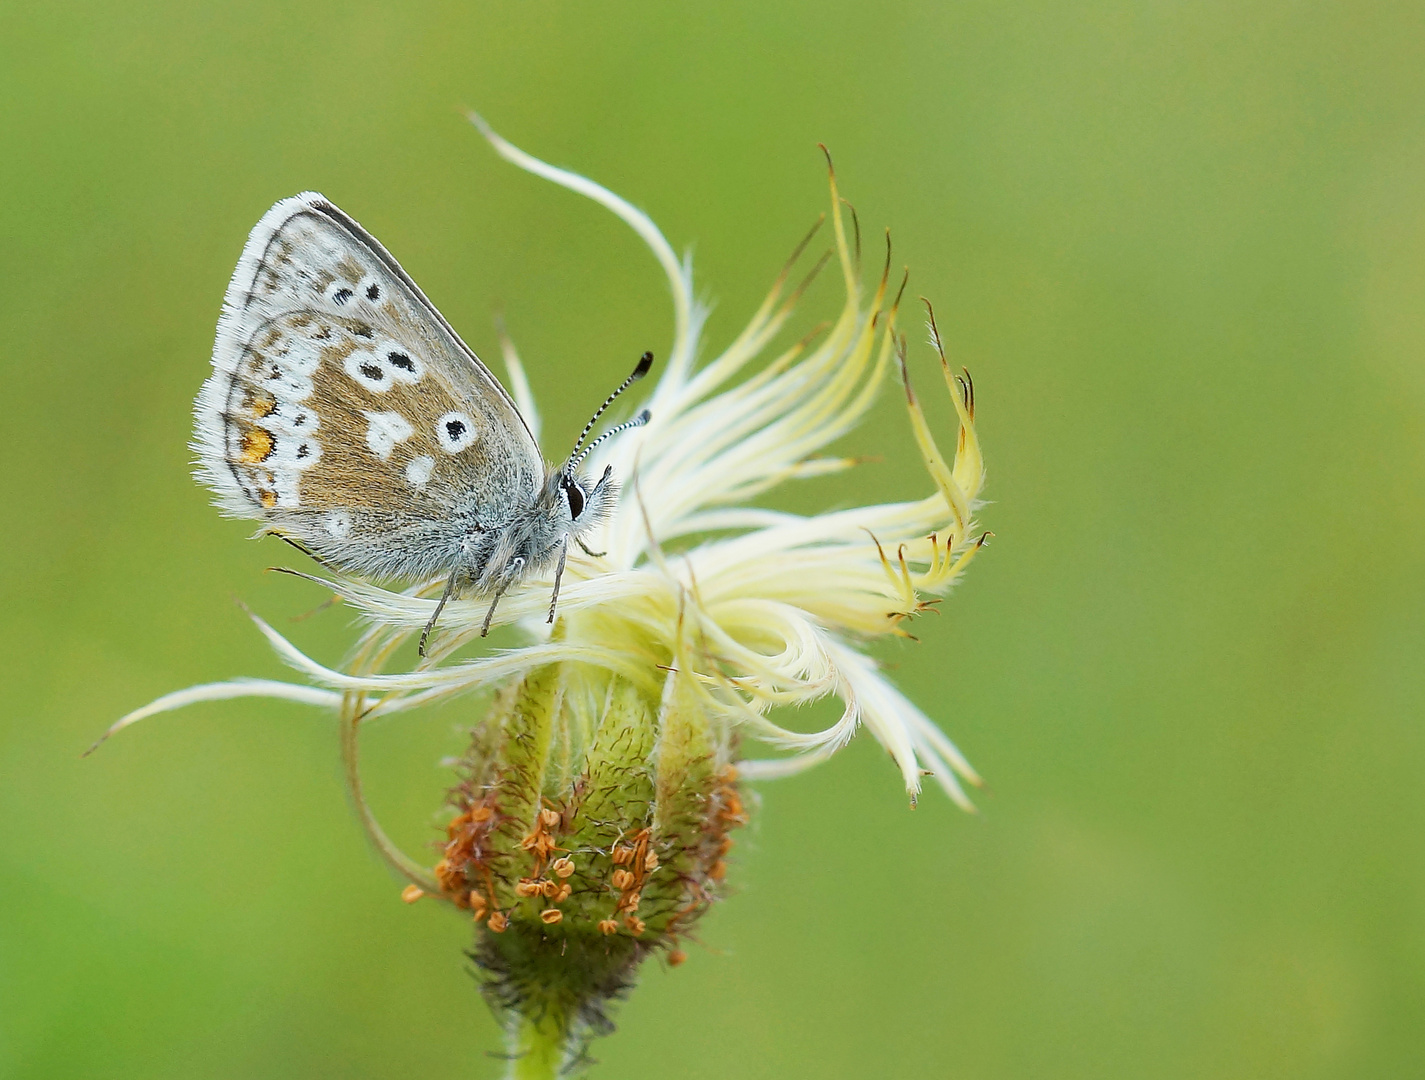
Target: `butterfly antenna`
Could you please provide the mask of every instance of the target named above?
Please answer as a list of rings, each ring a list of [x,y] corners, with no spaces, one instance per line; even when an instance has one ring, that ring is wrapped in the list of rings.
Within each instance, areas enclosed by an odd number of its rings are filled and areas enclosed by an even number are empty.
[[[645,409],[632,419],[605,432],[572,458],[566,467],[566,473],[571,473],[597,447],[611,438],[627,430],[643,426],[652,418],[649,410]]]
[[[633,371],[615,391],[611,393],[590,419],[579,436],[571,453],[569,463],[565,471],[575,466],[598,442],[585,449],[584,454],[578,453],[581,446],[601,416],[626,389],[646,375],[651,368],[654,358],[652,353],[646,351],[641,357]],[[601,438],[608,438],[607,434]]]

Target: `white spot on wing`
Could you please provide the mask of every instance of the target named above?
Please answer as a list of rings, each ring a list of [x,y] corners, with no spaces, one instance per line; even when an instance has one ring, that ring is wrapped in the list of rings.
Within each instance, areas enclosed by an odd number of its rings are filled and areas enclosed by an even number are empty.
[[[299,436],[313,435],[319,428],[318,418],[316,413],[301,406],[285,402],[277,402],[272,412],[258,421],[259,425],[276,435]]]
[[[409,350],[392,342],[379,346],[379,352],[390,375],[394,380],[408,384],[415,384],[424,376],[424,365],[418,356]]]
[[[274,450],[264,462],[266,466],[274,471],[278,470],[299,472],[315,465],[321,456],[322,448],[318,440],[306,436],[278,439]]]
[[[347,356],[343,364],[344,369],[350,378],[371,392],[383,393],[390,389],[392,382],[391,369],[386,366],[378,356],[365,350],[356,350]]]
[[[369,422],[366,440],[369,447],[378,458],[384,461],[388,459],[395,446],[411,436],[414,432],[412,425],[397,412],[364,412]]]
[[[434,459],[428,455],[423,455],[410,460],[405,467],[404,474],[407,482],[418,488],[422,488],[428,480],[434,468]]]
[[[301,377],[310,378],[320,365],[321,359],[320,353],[308,340],[288,335],[275,349],[275,356],[286,371]]]
[[[345,539],[350,535],[351,527],[350,515],[345,511],[338,510],[330,513],[324,523],[326,531],[336,539]]]
[[[436,423],[435,428],[436,439],[441,448],[448,453],[455,454],[465,449],[475,441],[477,433],[474,423],[468,415],[460,412],[449,412],[441,417]]]
[[[275,362],[268,362],[262,384],[278,401],[296,403],[306,399],[312,393],[312,383],[310,379],[297,372],[292,371]]]
[[[293,469],[279,469],[271,473],[271,486],[277,497],[277,507],[284,509],[295,509],[300,507],[300,473]]]
[[[278,507],[285,509],[300,508],[301,473],[315,464],[320,458],[322,449],[320,443],[313,437],[277,438],[274,448],[262,464],[268,471],[268,486],[276,493]]]

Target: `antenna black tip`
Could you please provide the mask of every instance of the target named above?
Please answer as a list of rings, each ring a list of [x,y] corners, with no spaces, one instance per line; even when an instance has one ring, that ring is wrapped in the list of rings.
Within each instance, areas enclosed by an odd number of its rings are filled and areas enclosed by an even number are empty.
[[[646,408],[640,412],[636,418],[641,425],[648,423],[651,418],[651,412]]]
[[[606,409],[631,385],[646,375],[651,368],[654,358],[651,351],[644,351],[635,369],[595,412],[580,434],[566,467],[566,471],[577,466],[592,449],[611,436],[632,426],[639,426],[648,421],[649,415],[646,409],[637,421],[622,425],[607,432],[581,451],[580,447]]]

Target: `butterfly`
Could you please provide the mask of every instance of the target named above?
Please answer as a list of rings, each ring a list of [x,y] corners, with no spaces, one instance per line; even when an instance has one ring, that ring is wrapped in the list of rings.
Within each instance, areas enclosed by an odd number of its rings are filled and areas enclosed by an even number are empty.
[[[447,600],[466,591],[493,597],[481,631],[486,633],[501,595],[529,576],[557,567],[548,617],[552,623],[570,540],[578,543],[611,512],[618,494],[610,466],[593,482],[577,471],[587,454],[604,439],[649,421],[647,410],[580,449],[603,411],[653,364],[649,352],[596,412],[562,465],[549,466],[511,396],[379,242],[323,196],[308,192],[276,203],[252,230],[223,300],[210,374],[195,401],[195,475],[227,516],[254,519],[338,570],[384,579],[446,579],[445,589],[420,639],[420,653]]]

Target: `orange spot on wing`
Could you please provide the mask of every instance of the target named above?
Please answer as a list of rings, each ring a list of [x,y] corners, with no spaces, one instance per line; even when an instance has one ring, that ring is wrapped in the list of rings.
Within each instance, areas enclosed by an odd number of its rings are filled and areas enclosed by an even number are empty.
[[[275,446],[275,439],[270,433],[263,429],[254,427],[246,431],[242,436],[240,461],[245,464],[256,464],[266,459],[272,452]]]

